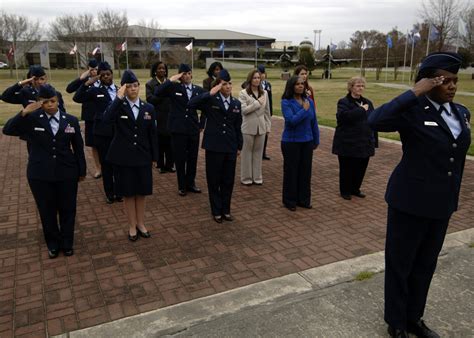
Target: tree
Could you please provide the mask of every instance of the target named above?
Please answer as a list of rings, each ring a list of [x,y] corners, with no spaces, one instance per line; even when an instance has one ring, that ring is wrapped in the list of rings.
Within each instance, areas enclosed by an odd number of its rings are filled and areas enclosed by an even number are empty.
[[[89,13],[84,13],[76,15],[63,15],[56,18],[55,21],[50,24],[49,34],[50,38],[54,40],[63,41],[63,45],[65,49],[72,48],[74,42],[77,46],[79,58],[81,59],[81,64],[87,64],[88,54],[93,48],[93,43],[87,38],[81,38],[82,36],[96,30],[96,24],[94,15]]]
[[[298,52],[298,64],[301,64],[306,66],[310,72],[315,69],[315,63],[314,48],[310,45],[305,45],[300,45]]]
[[[462,37],[461,38],[464,46],[472,55],[474,52],[474,6],[471,6],[471,8],[463,13],[461,17],[466,24],[467,32],[466,36]]]
[[[209,48],[210,52],[210,57],[213,58],[213,51],[215,47],[216,49],[216,45],[215,42],[211,41],[207,43],[207,47]]]
[[[114,61],[118,68],[120,77],[120,66],[119,59],[120,53],[116,50],[116,46],[123,43],[123,38],[127,36],[128,26],[128,20],[126,12],[120,13],[116,11],[108,9],[106,9],[98,12],[98,28],[102,31],[103,37],[107,41],[111,42],[112,46],[111,55],[114,59]]]
[[[372,67],[376,68],[376,80],[379,80],[380,74],[385,65],[386,55],[386,35],[376,30],[371,30],[369,31],[356,31],[352,36],[350,40],[350,45],[353,55],[360,57],[361,55],[361,48],[365,40],[368,47],[364,51],[364,57],[362,74],[365,74],[365,67]]]
[[[457,31],[458,19],[467,7],[465,0],[424,0],[420,12],[421,18],[426,21],[427,24],[431,24],[436,28],[439,33],[437,40],[435,42],[435,48],[438,52],[444,50],[450,39],[455,39]]]
[[[10,76],[13,77],[13,66],[15,61],[19,65],[25,64],[26,60],[25,55],[35,44],[41,38],[41,34],[39,20],[34,21],[25,16],[13,14],[8,14],[4,12],[2,13],[3,31],[3,39],[10,41],[15,49],[15,55],[14,62],[10,62]],[[21,43],[17,42],[21,41]]]
[[[140,44],[138,55],[143,69],[144,68],[148,67],[151,63],[155,56],[155,54],[152,50],[151,47],[154,41],[159,40],[162,48],[166,45],[165,32],[161,27],[155,20],[152,19],[148,21],[144,20],[140,20],[136,26],[134,26],[135,35],[138,37],[138,41]]]

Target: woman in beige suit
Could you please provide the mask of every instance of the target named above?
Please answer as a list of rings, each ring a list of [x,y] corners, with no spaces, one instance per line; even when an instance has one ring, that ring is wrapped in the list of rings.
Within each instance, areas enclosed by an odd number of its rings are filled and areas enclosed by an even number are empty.
[[[270,106],[267,92],[262,89],[260,73],[256,70],[253,70],[247,75],[246,88],[240,92],[239,99],[241,102],[243,119],[241,128],[243,136],[243,147],[241,153],[241,183],[248,186],[254,184],[259,185],[263,184],[262,173],[262,160],[265,135],[270,132],[271,124]]]

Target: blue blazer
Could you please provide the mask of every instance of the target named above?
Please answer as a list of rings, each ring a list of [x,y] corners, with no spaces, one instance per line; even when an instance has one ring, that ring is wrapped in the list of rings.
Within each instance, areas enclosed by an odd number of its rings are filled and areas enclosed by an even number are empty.
[[[106,110],[104,116],[104,121],[115,125],[115,133],[108,151],[106,159],[113,164],[128,167],[151,165],[151,161],[156,161],[158,157],[157,146],[157,139],[156,118],[153,106],[140,100],[139,114],[136,121],[132,110],[127,100],[116,97]]]
[[[82,104],[81,111],[81,120],[88,121],[94,121],[95,113],[93,106],[93,102],[89,101],[87,101]],[[70,93],[71,94],[77,91],[82,84],[86,82],[89,78],[83,79],[78,78],[70,82],[66,88],[66,92]]]
[[[285,122],[282,138],[282,142],[305,142],[312,141],[314,146],[319,145],[320,140],[319,137],[319,131],[314,102],[309,99],[310,107],[307,111],[294,99],[282,99],[281,102],[282,112]]]
[[[170,105],[170,109],[168,117],[168,128],[171,133],[177,133],[191,135],[199,134],[199,118],[196,110],[188,106],[188,98],[185,87],[180,83],[172,82],[168,79],[161,85],[156,87],[154,94],[158,97],[167,97],[171,100]],[[203,93],[205,91],[200,87],[192,84],[192,95],[191,99]]]
[[[8,88],[2,93],[1,97],[3,101],[8,103],[15,104],[20,104],[24,107],[33,102],[36,102],[38,97],[38,92],[35,88],[30,85],[24,86],[20,86],[17,82],[16,84]],[[63,99],[61,93],[57,91],[58,103],[59,109],[62,111],[66,111]]]
[[[462,129],[461,134],[455,139],[445,121],[425,96],[418,97],[410,90],[374,110],[369,117],[369,123],[374,130],[386,132],[398,131],[401,139],[403,154],[400,162],[393,171],[388,183],[385,199],[390,206],[404,212],[423,217],[435,219],[445,219],[450,217],[453,212],[457,210],[459,194],[465,161],[466,154],[471,143],[470,128],[470,114],[466,107],[451,102],[451,109],[460,122]]]
[[[93,134],[101,136],[112,137],[114,132],[113,129],[113,124],[105,122],[103,118],[106,109],[112,101],[107,89],[102,83],[98,88],[92,84],[91,86],[86,86],[84,81],[77,90],[73,98],[75,102],[84,104],[87,103],[91,110],[94,116],[94,129]]]
[[[84,153],[84,146],[78,120],[75,116],[69,115],[60,110],[59,128],[57,134],[54,135],[50,126],[48,115],[41,109],[39,109],[23,117],[20,113],[8,120],[3,129],[4,135],[17,136],[24,136],[30,145],[27,169],[27,175],[28,179],[32,179],[46,181],[59,181],[73,179],[77,179],[86,175],[86,163]]]
[[[203,94],[192,98],[189,102],[188,107],[192,109],[199,109],[206,115],[206,120],[202,144],[202,148],[210,151],[228,153],[234,153],[242,149],[243,141],[241,130],[242,118],[240,101],[231,97],[229,108],[227,111],[219,93],[213,96],[208,92],[204,92]]]

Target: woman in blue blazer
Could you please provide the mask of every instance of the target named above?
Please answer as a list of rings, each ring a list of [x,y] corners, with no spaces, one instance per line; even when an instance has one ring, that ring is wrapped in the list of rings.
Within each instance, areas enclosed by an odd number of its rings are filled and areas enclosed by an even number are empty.
[[[284,160],[283,193],[283,205],[291,211],[295,211],[297,205],[306,208],[312,208],[311,201],[311,180],[313,151],[319,146],[319,131],[314,103],[312,100],[308,98],[305,89],[305,83],[303,78],[297,76],[293,76],[287,81],[281,103],[282,111],[285,120],[285,124],[282,136],[281,147]]]
[[[144,224],[145,206],[145,197],[152,194],[152,163],[156,161],[158,156],[157,149],[157,132],[155,112],[153,106],[139,99],[139,83],[134,73],[127,69],[122,76],[121,85],[116,97],[106,110],[104,114],[104,122],[113,124],[115,132],[107,154],[106,158],[114,167],[117,193],[124,197],[125,208],[130,226],[128,237],[130,241],[136,241],[139,236],[149,239],[150,235]]]

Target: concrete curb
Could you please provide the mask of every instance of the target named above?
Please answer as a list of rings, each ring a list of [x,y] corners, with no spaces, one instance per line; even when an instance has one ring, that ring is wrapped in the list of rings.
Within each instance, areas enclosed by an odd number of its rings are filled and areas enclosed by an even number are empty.
[[[317,289],[321,289],[347,282],[353,281],[356,275],[361,272],[366,271],[377,273],[382,272],[384,268],[384,251],[330,264],[262,282],[202,298],[110,322],[57,336],[62,338],[71,337],[144,337],[176,333],[200,322],[205,322],[218,317],[231,314],[246,308],[272,302],[278,299],[297,295]],[[445,254],[455,248],[474,243],[474,228],[447,235],[441,255]]]

